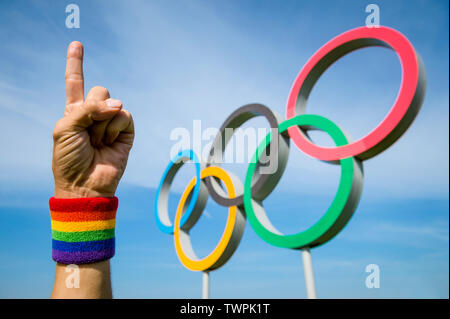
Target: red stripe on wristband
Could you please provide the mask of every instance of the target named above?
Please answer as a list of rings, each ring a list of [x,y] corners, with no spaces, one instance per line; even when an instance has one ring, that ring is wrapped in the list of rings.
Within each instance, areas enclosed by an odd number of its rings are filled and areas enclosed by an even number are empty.
[[[49,201],[50,210],[58,212],[105,212],[110,211],[117,210],[118,206],[118,197],[106,197],[84,198],[72,198],[68,199],[56,198],[52,197]]]

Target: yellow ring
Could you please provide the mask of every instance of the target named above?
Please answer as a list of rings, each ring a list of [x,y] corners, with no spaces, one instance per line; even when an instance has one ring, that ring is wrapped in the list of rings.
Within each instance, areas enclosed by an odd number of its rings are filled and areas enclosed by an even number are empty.
[[[230,206],[228,210],[228,216],[225,229],[218,244],[210,254],[202,259],[193,260],[185,254],[182,247],[180,237],[180,232],[183,232],[185,236],[189,236],[188,233],[180,229],[180,221],[185,203],[196,182],[196,176],[190,182],[182,194],[176,213],[174,224],[174,240],[176,252],[181,263],[187,268],[193,271],[201,271],[211,269],[225,251],[230,242],[236,221],[237,207],[235,206]],[[235,189],[230,176],[226,172],[226,171],[219,167],[210,166],[201,171],[200,178],[203,179],[209,176],[213,176],[222,180],[228,193],[229,198],[234,198],[236,195]]]

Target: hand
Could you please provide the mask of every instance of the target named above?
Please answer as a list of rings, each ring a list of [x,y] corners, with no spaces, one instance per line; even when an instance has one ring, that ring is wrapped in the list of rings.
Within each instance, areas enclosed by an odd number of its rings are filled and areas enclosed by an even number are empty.
[[[65,78],[66,90],[66,105],[64,117],[57,122],[53,134],[54,144],[52,165],[55,182],[55,197],[60,198],[87,197],[113,197],[117,187],[126,167],[128,156],[134,140],[134,127],[131,115],[128,111],[122,109],[121,100],[111,99],[107,89],[100,87],[93,87],[84,100],[83,55],[83,45],[79,42],[72,42],[68,48]]]

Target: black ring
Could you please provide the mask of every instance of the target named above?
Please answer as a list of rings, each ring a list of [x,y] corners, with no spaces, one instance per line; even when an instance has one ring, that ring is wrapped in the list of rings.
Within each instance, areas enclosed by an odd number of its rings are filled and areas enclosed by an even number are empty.
[[[259,161],[257,163],[259,170],[276,165],[275,171],[269,173],[255,174],[255,178],[252,184],[252,197],[257,200],[262,200],[266,198],[275,187],[284,171],[286,166],[289,153],[289,137],[278,134],[278,126],[283,120],[281,116],[275,113],[266,106],[261,104],[247,104],[237,109],[225,120],[212,144],[206,166],[218,165],[218,160],[222,161],[222,156],[227,144],[234,133],[226,137],[225,129],[230,128],[234,130],[242,125],[248,120],[257,116],[262,116],[266,118],[270,124],[272,136],[278,136],[281,138],[275,139],[274,147],[270,147],[268,156],[264,156],[260,160],[264,158],[269,165],[265,165]],[[238,194],[233,198],[228,198],[218,181],[211,177],[207,177],[204,181],[212,198],[219,204],[226,207],[243,205],[243,194]],[[220,152],[215,151],[220,146]]]

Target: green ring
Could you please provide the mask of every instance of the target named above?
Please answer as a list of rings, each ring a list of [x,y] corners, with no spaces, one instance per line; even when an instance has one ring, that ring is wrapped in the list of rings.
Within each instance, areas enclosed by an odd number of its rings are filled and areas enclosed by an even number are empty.
[[[299,249],[305,247],[312,247],[320,245],[324,243],[332,238],[341,231],[353,214],[358,204],[362,189],[363,179],[363,174],[362,163],[353,157],[338,160],[341,167],[341,176],[339,186],[335,197],[327,211],[315,224],[306,230],[292,235],[285,235],[278,231],[270,222],[265,213],[262,203],[251,198],[251,183],[259,157],[270,143],[272,138],[271,132],[263,140],[258,147],[249,165],[246,175],[244,189],[244,206],[247,217],[252,227],[258,235],[265,241],[275,246],[294,249]],[[286,132],[288,128],[295,125],[300,126],[311,126],[327,132],[338,147],[349,143],[348,139],[339,127],[331,121],[321,116],[310,114],[305,114],[294,117],[279,124],[279,134]]]

